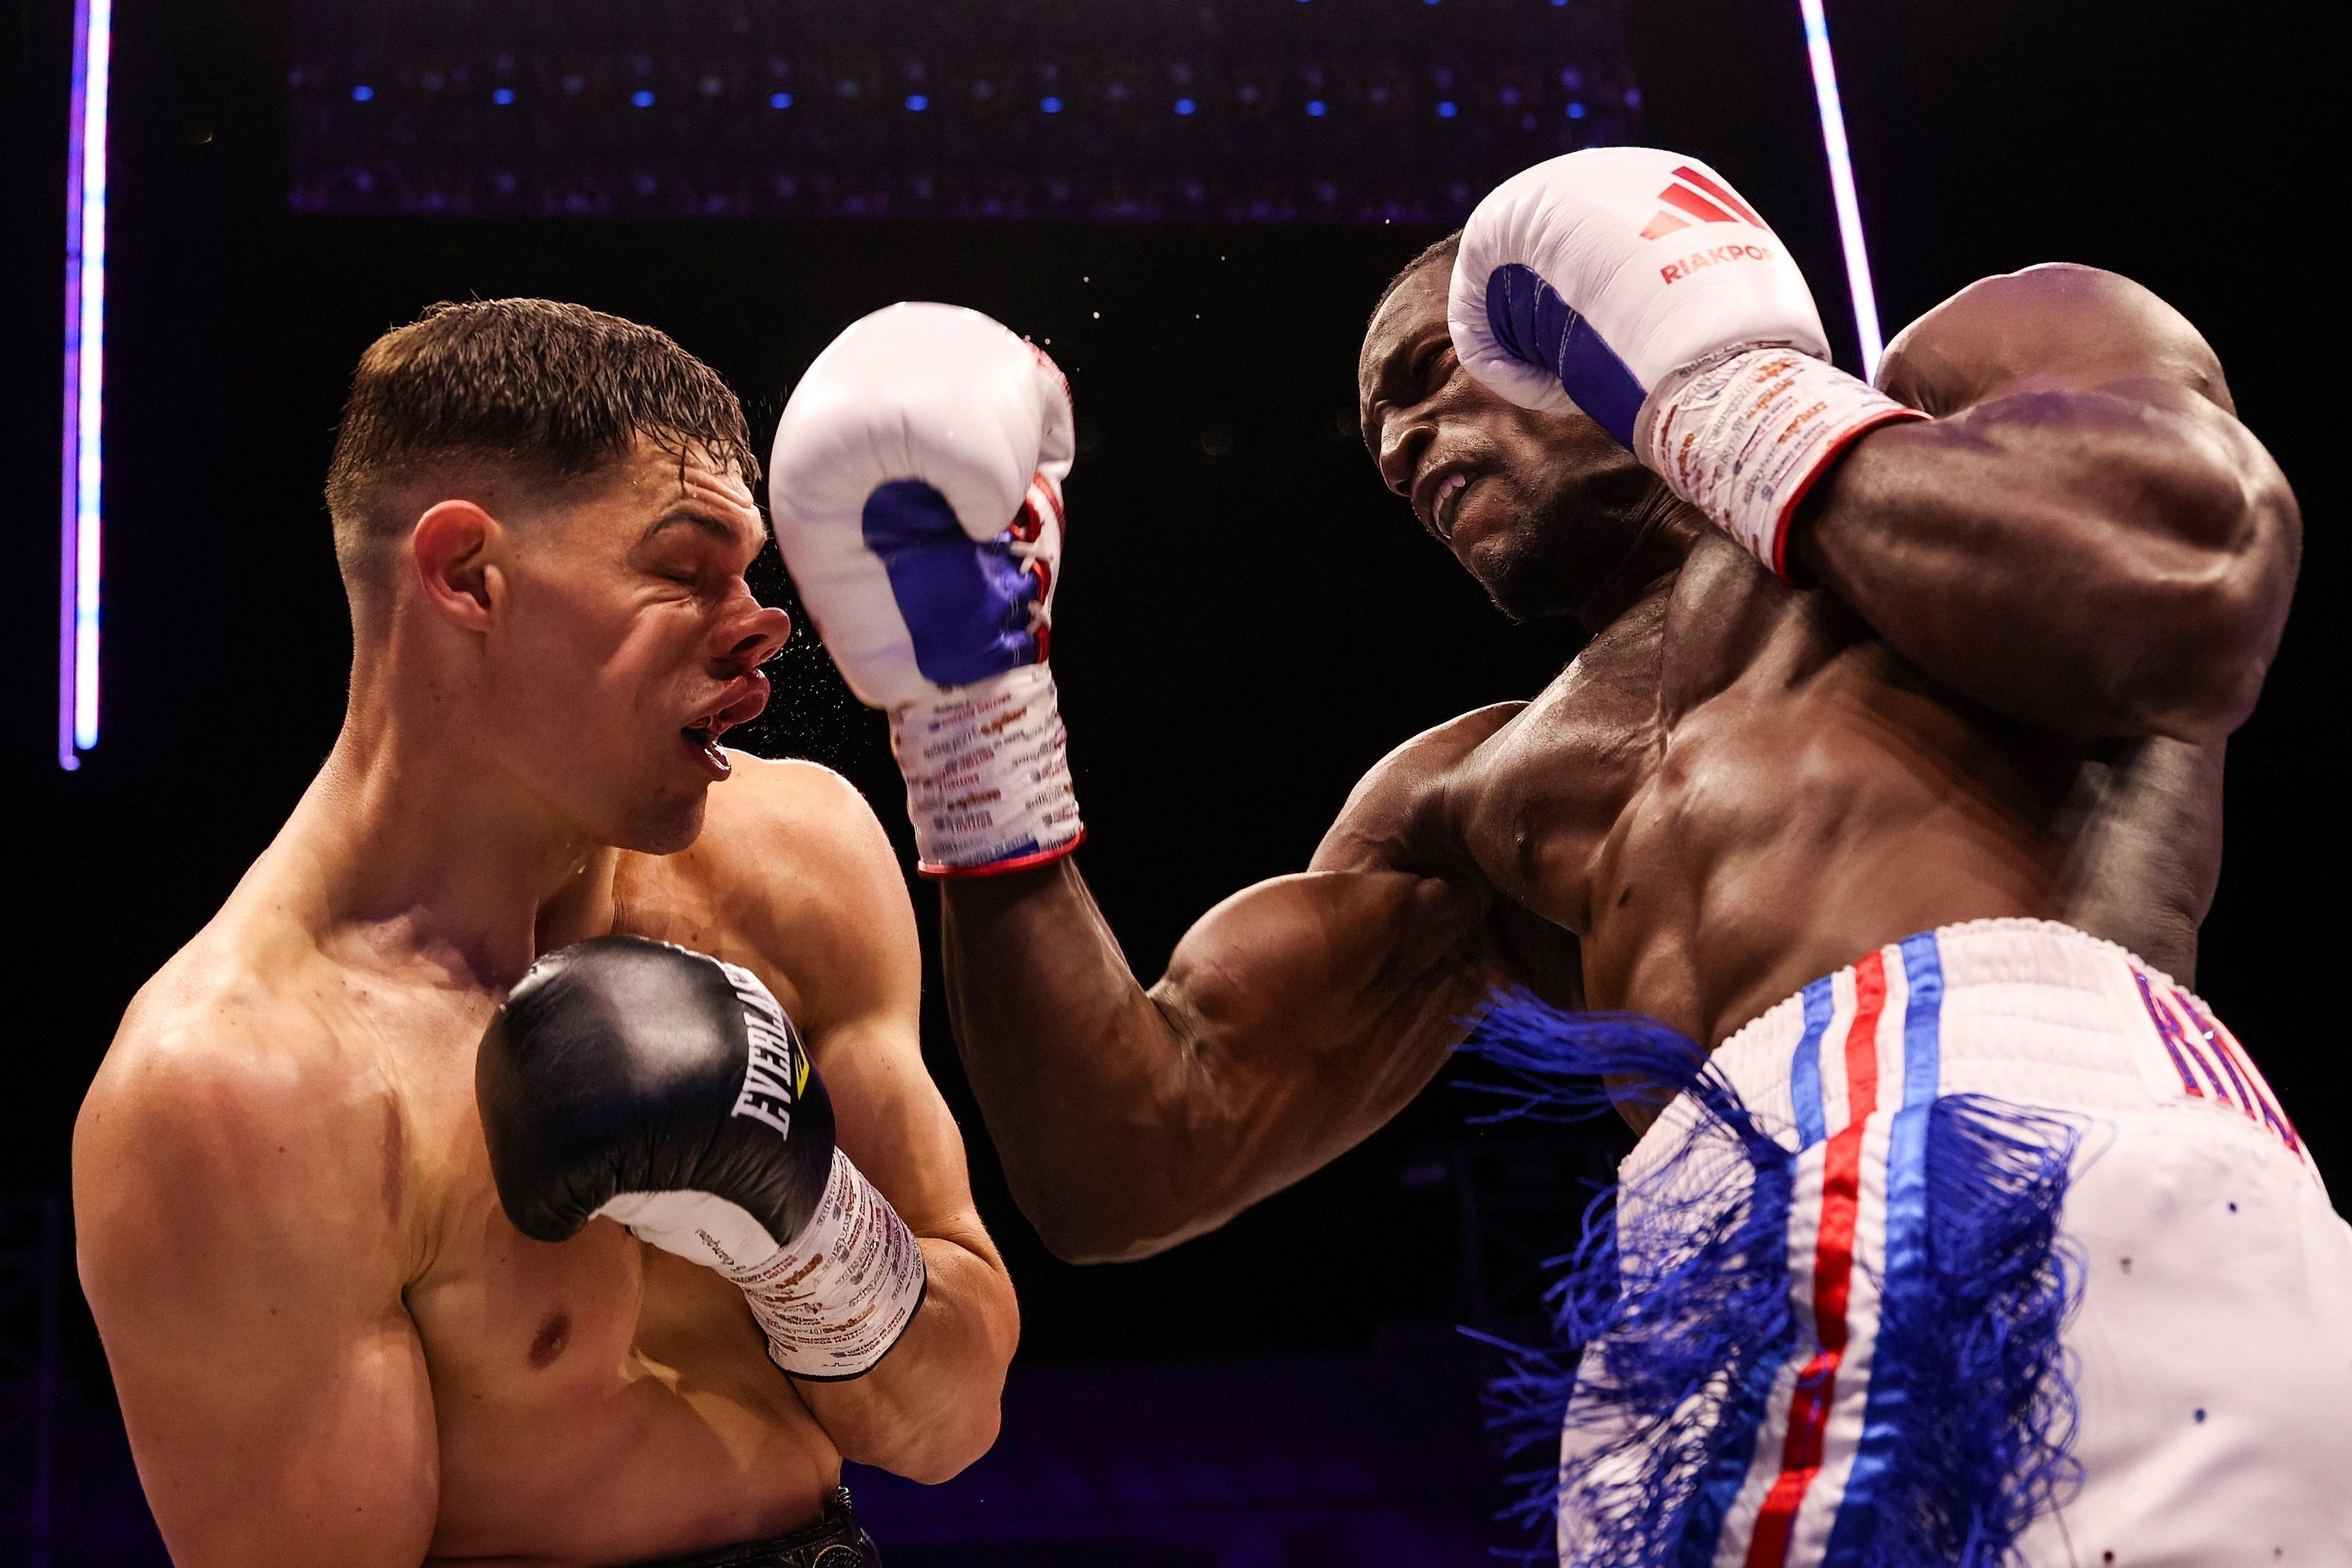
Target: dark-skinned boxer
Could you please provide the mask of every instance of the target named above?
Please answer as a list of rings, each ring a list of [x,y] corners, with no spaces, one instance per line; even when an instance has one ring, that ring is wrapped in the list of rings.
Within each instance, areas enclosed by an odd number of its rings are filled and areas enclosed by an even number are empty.
[[[1577,616],[1592,641],[1539,698],[1476,711],[1407,742],[1363,779],[1304,872],[1242,891],[1202,918],[1149,991],[1137,982],[1068,855],[1080,838],[1044,656],[1062,414],[1005,363],[946,395],[942,352],[859,323],[810,373],[779,433],[772,489],[781,543],[853,685],[892,715],[918,836],[940,882],[959,1041],[1023,1206],[1066,1257],[1131,1258],[1202,1232],[1349,1147],[1421,1089],[1484,1012],[1483,1051],[1540,1110],[1605,1073],[1651,1127],[1627,1163],[1616,1221],[1569,1282],[1564,1330],[1583,1358],[1550,1416],[1561,1463],[1542,1491],[1573,1563],[2198,1563],[2352,1561],[2352,1238],[2247,1052],[2186,984],[2218,864],[2220,745],[2252,709],[2283,625],[2300,548],[2297,507],[2193,328],[2142,288],[2086,268],[2042,268],[1975,284],[1901,334],[1872,386],[1832,368],[1812,304],[1776,235],[1711,169],[1668,153],[1610,148],[1539,165],[1489,196],[1461,237],[1407,268],[1376,309],[1359,364],[1363,431],[1386,481],[1510,615]],[[969,429],[1026,433],[987,494],[936,478],[927,521],[876,528],[870,501],[890,482],[962,473]],[[796,485],[858,429],[889,436],[846,491]],[[1246,809],[1246,775],[1222,779],[1221,810]],[[875,679],[885,652],[930,684]],[[1219,533],[1181,549],[1244,550]]]

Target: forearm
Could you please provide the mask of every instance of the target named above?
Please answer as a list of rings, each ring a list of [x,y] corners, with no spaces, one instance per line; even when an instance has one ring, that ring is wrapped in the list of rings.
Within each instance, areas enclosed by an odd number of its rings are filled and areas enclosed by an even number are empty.
[[[1073,862],[1066,859],[1031,872],[942,883],[942,927],[948,1002],[960,1051],[1018,1202],[1058,1256],[1087,1260],[1140,1255],[1195,1221],[1205,1173],[1185,1166],[1221,1141],[1186,1134],[1217,1119],[1216,1091],[1192,1047],[1139,984]]]
[[[2265,455],[2226,414],[2188,393],[2150,388],[2144,396],[2095,390],[2022,392],[1981,402],[1941,420],[1886,426],[1863,438],[1809,498],[1790,543],[1794,575],[1829,590],[1919,668],[1961,694],[2044,729],[2091,737],[2163,735],[2197,742],[2223,736],[2250,711],[2275,644],[2293,576],[2293,503]]]
[[[838,1383],[794,1379],[794,1387],[844,1458],[934,1485],[950,1479],[988,1451],[999,1430],[1001,1394],[1018,1335],[1018,1309],[1004,1267],[975,1226],[971,1237],[919,1238],[929,1277],[921,1306],[898,1342],[872,1371]]]
[[[1312,872],[1257,884],[1211,910],[1179,943],[1165,976],[1147,992],[1139,986],[1075,868],[1066,864],[1016,877],[948,882],[944,895],[949,1000],[969,1072],[1022,1206],[1056,1255],[1078,1262],[1146,1256],[1206,1231],[1330,1160],[1393,1115],[1439,1068],[1493,978],[1483,954],[1483,902],[1444,880],[1386,870]]]

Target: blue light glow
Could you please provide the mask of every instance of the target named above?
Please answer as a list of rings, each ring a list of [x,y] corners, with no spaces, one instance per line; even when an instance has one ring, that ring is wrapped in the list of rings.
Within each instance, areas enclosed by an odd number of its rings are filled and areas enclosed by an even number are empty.
[[[1585,104],[1580,100],[1571,100],[1566,107],[1567,117],[1572,120],[1580,120],[1585,117],[1588,111]]]
[[[351,89],[350,95],[352,100],[360,102],[368,102],[374,97],[374,90],[372,86],[365,84],[356,84]]]
[[[1451,100],[1441,100],[1436,107],[1436,112],[1440,118],[1450,119],[1455,117],[1458,112],[1458,106]]]
[[[110,57],[110,0],[77,0],[68,153],[67,324],[60,607],[59,764],[69,772],[79,766],[78,752],[95,746],[99,738],[104,283],[106,232],[108,107]]]
[[[1800,0],[1849,286],[1862,355],[1861,374],[1873,374],[1884,349],[1841,103],[1822,0]]]
[[[1044,113],[1054,114],[1060,112],[1063,107],[1062,100],[1055,96],[1047,96],[1041,100],[1040,109]]]
[[[1328,113],[1328,106],[1322,100],[1308,100],[1305,107],[1307,116],[1319,118]]]
[[[792,93],[780,91],[771,95],[768,100],[770,107],[776,110],[786,110],[793,106],[793,99]]]
[[[1178,99],[1173,105],[1174,112],[1181,116],[1189,116],[1196,111],[1197,106],[1196,101],[1188,97]]]
[[[502,87],[494,90],[492,97],[493,102],[502,106],[510,105],[516,100],[516,93],[510,89]]]
[[[905,108],[911,112],[922,112],[929,108],[929,100],[927,96],[919,93],[908,95],[905,101]]]
[[[633,93],[630,100],[633,105],[639,108],[652,107],[656,100],[656,95],[652,90],[640,89]]]

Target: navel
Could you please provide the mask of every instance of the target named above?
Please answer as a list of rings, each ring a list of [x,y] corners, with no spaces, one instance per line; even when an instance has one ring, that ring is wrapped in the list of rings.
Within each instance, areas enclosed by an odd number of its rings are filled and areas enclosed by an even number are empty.
[[[535,1336],[529,1352],[530,1363],[535,1369],[542,1369],[552,1363],[562,1352],[568,1343],[571,1323],[568,1312],[558,1310],[549,1316]]]

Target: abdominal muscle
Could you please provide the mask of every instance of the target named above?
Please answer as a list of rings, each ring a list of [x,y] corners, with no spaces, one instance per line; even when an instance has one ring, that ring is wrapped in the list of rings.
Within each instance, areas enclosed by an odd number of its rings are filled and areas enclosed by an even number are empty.
[[[499,1206],[484,1163],[452,1184],[432,1266],[404,1295],[430,1373],[439,1444],[440,1504],[429,1563],[613,1564],[784,1533],[815,1520],[839,1476],[840,1457],[784,1377],[766,1360],[760,1334],[734,1287],[709,1271],[646,1247],[604,1219],[563,1244],[535,1243],[514,1230]]]
[[[1590,1005],[1657,1016],[1711,1046],[1810,981],[1917,931],[1998,915],[2068,919],[2062,811],[2075,763],[2046,738],[1995,731],[1917,688],[1887,680],[1885,651],[1866,643],[1831,658],[1801,680],[1746,679],[1676,719],[1589,863],[1591,926],[1583,940]]]

